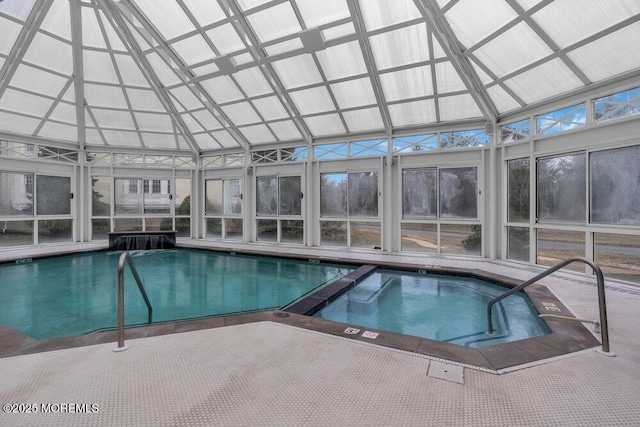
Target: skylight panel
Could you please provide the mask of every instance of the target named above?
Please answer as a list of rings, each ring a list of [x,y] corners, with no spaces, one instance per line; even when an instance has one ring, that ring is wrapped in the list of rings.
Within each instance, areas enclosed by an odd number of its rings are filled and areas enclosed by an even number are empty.
[[[330,47],[323,51],[316,52],[316,54],[327,79],[331,80],[368,73],[360,47],[357,41],[346,43]]]
[[[105,107],[126,109],[128,106],[126,102],[121,88],[117,87],[91,84],[84,84],[84,94],[88,105]]]
[[[272,56],[292,51],[299,49],[303,49],[304,47],[300,38],[292,38],[294,39],[287,40],[283,42],[268,46],[263,47],[268,56]]]
[[[363,78],[337,83],[331,84],[330,87],[338,105],[342,109],[367,105],[371,105],[376,103],[376,98],[369,78]]]
[[[32,134],[40,123],[40,119],[36,119],[25,116],[13,114],[6,112],[0,111],[0,129],[7,131],[23,134]]]
[[[431,59],[429,54],[428,39],[426,24],[419,24],[372,36],[369,39],[376,65],[378,70],[424,61]]]
[[[216,56],[202,36],[199,34],[194,35],[194,36],[175,42],[171,45],[173,48],[187,65],[191,65],[211,59],[212,59]]]
[[[295,13],[289,2],[284,2],[277,5],[247,16],[247,19],[251,25],[260,42],[263,43],[296,33],[302,30],[301,26]]]
[[[335,106],[326,87],[323,86],[289,93],[300,114],[304,115],[335,110]]]
[[[525,10],[528,10],[542,1],[543,0],[516,0],[519,5]]]
[[[303,119],[313,136],[329,135],[345,133],[346,131],[342,123],[338,114],[329,114],[325,115],[306,118]]]
[[[147,18],[158,30],[165,38],[165,40],[169,40],[184,34],[195,30],[196,29],[182,9],[175,0],[166,0],[162,2],[162,7],[158,7],[158,0],[135,0],[135,3]]]
[[[107,48],[107,45],[97,18],[95,9],[87,7],[81,7],[82,31],[82,42],[84,46],[102,48]]]
[[[23,21],[26,21],[36,1],[37,0],[5,0],[2,2],[0,2],[0,12],[10,16],[14,17]]]
[[[470,62],[472,65],[482,84],[485,85],[493,82],[495,80],[487,74],[483,69],[479,67],[475,61],[471,60]]]
[[[431,66],[422,66],[389,73],[380,74],[379,78],[382,86],[386,101],[391,101],[433,95],[434,91],[432,84]]]
[[[222,131],[211,132],[211,134],[220,145],[227,148],[236,147],[240,146],[239,142],[235,140],[235,139],[228,131],[220,130]]]
[[[459,120],[481,117],[482,113],[475,101],[470,94],[464,94],[462,95],[457,95],[453,96],[441,97],[438,99],[440,110],[440,121]]]
[[[240,66],[254,62],[254,58],[249,52],[233,56],[231,59],[235,64],[236,66]]]
[[[38,133],[38,136],[46,138],[50,138],[62,140],[67,141],[78,142],[78,130],[76,126],[69,125],[51,122],[46,122]]]
[[[527,23],[523,22],[508,30],[485,45],[476,50],[474,53],[478,60],[482,62],[499,77],[502,77],[553,53],[551,49],[542,40],[531,28]]]
[[[580,48],[568,53],[569,58],[584,72],[591,81],[600,81],[640,67],[640,57],[638,54],[638,45],[637,41],[640,40],[640,23],[635,23],[586,45]]]
[[[445,15],[455,34],[462,44],[468,48],[483,40],[489,35],[502,27],[517,17],[516,12],[503,0],[483,0],[482,2],[470,0],[460,0],[450,9],[449,9]]]
[[[168,114],[139,113],[135,112],[134,115],[137,123],[140,130],[147,131],[169,132],[173,132],[173,122]]]
[[[222,55],[233,53],[246,48],[245,44],[239,36],[234,28],[230,23],[225,24],[206,31],[207,35]]]
[[[114,146],[137,147],[141,146],[140,138],[136,132],[113,130],[102,130],[102,133],[108,145]]]
[[[292,89],[298,87],[322,82],[322,78],[310,54],[306,54],[289,58],[278,61],[272,63],[272,65],[286,89]]]
[[[433,99],[390,105],[389,104],[388,109],[393,126],[403,126],[423,124],[436,122],[436,112],[434,100]]]
[[[272,90],[268,82],[258,67],[254,67],[239,71],[233,75],[233,76],[246,95],[250,97],[271,93]]]
[[[21,63],[14,74],[10,84],[12,86],[55,97],[59,95],[68,80],[55,74],[49,73],[33,67]]]
[[[51,99],[46,98],[11,89],[6,89],[0,101],[0,109],[6,110],[19,113],[23,113],[35,116],[44,117],[53,102]]]
[[[202,81],[201,83],[203,87],[211,96],[217,104],[245,98],[243,95],[229,76],[220,76],[212,79]]]
[[[368,108],[370,109],[355,110],[342,113],[344,118],[350,131],[353,132],[384,129],[384,124],[378,108]]]
[[[132,108],[134,110],[164,112],[166,109],[153,91],[128,88],[125,89]]]
[[[272,130],[280,141],[294,140],[298,139],[302,139],[302,136],[295,125],[293,121],[288,120],[272,123],[267,124]]]
[[[165,148],[167,149],[176,148],[176,138],[175,134],[154,133],[147,132],[143,133],[140,133],[146,147],[153,148]]]
[[[190,89],[185,86],[182,86],[177,88],[170,91],[170,92],[182,105],[185,109],[190,110],[200,108],[203,106],[202,102],[192,93]]]
[[[104,140],[103,142],[102,138],[97,130],[92,128],[86,128],[85,131],[85,137],[87,145],[104,145]]]
[[[278,97],[274,96],[270,96],[272,97],[260,98],[252,101],[253,104],[263,118],[263,119],[268,121],[281,119],[290,117]]]
[[[586,2],[579,0],[566,0],[562,2],[553,2],[535,14],[533,18],[540,26],[554,41],[560,48],[564,48],[591,35],[607,28],[635,14],[640,13],[640,2],[633,2],[617,0],[604,2]]]
[[[77,122],[76,109],[75,105],[63,102],[59,102],[49,117],[51,119],[68,123],[75,125]]]
[[[451,92],[459,91],[467,89],[464,83],[454,68],[452,63],[447,61],[435,64],[436,78],[437,92],[440,94]]]
[[[236,125],[240,125],[247,124],[256,123],[261,121],[259,117],[251,105],[247,102],[242,102],[221,107],[221,108],[230,120]]]
[[[156,74],[164,86],[171,86],[177,84],[181,82],[173,70],[155,53],[150,53],[146,57],[153,70]]]
[[[73,70],[72,52],[71,45],[60,41],[42,33],[37,33],[30,45],[24,57],[25,62],[36,64],[48,69],[54,70],[67,75],[72,74]]]
[[[147,80],[140,70],[140,69],[131,56],[116,54],[114,56],[123,84],[133,86],[149,87],[149,84]]]
[[[513,110],[522,106],[505,90],[501,86],[495,85],[488,88],[487,92],[495,105],[499,112],[502,113]]]
[[[72,84],[68,86],[68,87],[61,99],[73,103],[75,103],[75,92],[74,85]]]
[[[200,150],[215,149],[219,149],[221,145],[213,139],[213,137],[207,133],[202,133],[200,134],[196,134],[192,135],[196,143]]]
[[[367,31],[372,31],[378,29],[387,27],[397,23],[405,22],[413,19],[417,19],[423,17],[412,0],[396,0],[392,1],[384,0],[359,0],[360,7]]]
[[[241,6],[242,10],[248,10],[258,6],[266,3],[270,1],[271,0],[238,0],[238,4]]]
[[[100,9],[99,14],[100,21],[103,23],[105,32],[111,49],[118,51],[128,51],[128,50],[115,30],[102,11]]]
[[[349,9],[345,0],[325,0],[321,1],[313,0],[295,0],[307,28],[312,28],[322,26],[320,25],[331,23],[350,16]]]
[[[204,131],[204,129],[195,119],[190,113],[186,113],[181,115],[181,117],[190,132],[194,133]]]
[[[195,119],[196,119],[203,125],[206,130],[213,130],[223,128],[219,120],[207,110],[196,111],[191,113]]]
[[[129,129],[134,130],[135,128],[131,115],[128,111],[110,110],[96,108],[92,108],[91,110],[96,120],[98,127],[122,129]]]
[[[226,19],[226,15],[219,5],[217,1],[186,0],[182,0],[189,9],[198,22],[200,26],[204,26]]]
[[[89,81],[118,84],[119,82],[111,57],[108,53],[97,51],[83,50],[83,58],[84,76],[85,80]]]
[[[22,29],[22,26],[14,22],[4,18],[0,16],[0,28],[2,28],[2,37],[0,37],[0,53],[5,55],[9,54],[14,44]]]
[[[271,133],[268,127],[262,123],[258,125],[244,127],[239,129],[243,136],[248,140],[250,144],[259,144],[264,143],[275,142],[276,138]]]
[[[355,29],[352,23],[351,22],[337,26],[332,27],[322,30],[321,33],[325,42],[350,35],[355,34]]]
[[[526,103],[531,103],[557,95],[582,86],[582,83],[568,67],[559,59],[555,59],[505,81],[505,83],[512,91]]]
[[[65,0],[55,0],[52,5],[41,25],[41,28],[68,40],[71,41],[71,30],[70,17],[69,2]]]

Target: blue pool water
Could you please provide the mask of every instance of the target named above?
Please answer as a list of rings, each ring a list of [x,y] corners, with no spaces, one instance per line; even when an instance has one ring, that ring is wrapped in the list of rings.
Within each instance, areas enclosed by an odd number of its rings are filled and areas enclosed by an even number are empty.
[[[137,270],[143,282],[153,308],[153,321],[157,322],[226,314],[282,307],[312,290],[345,275],[355,268],[349,266],[254,256],[236,255],[200,250],[174,249],[166,250],[131,252]],[[0,264],[0,323],[37,339],[43,339],[75,335],[117,326],[116,305],[116,273],[120,252],[94,252],[34,260],[30,264]],[[125,271],[125,325],[143,324],[147,322],[147,309],[128,267]]]
[[[549,333],[547,326],[539,317],[528,297],[523,293],[516,293],[504,299],[493,307],[493,324],[497,331],[491,335],[486,334],[487,323],[486,312],[487,302],[505,292],[506,288],[477,279],[465,277],[423,274],[388,270],[377,270],[314,316],[358,326],[379,329],[472,347],[480,347],[518,340]]]

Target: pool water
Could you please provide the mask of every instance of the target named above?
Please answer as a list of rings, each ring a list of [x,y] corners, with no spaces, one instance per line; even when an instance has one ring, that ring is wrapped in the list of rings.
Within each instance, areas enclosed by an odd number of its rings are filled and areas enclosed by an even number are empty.
[[[157,322],[186,319],[282,307],[305,294],[350,272],[355,267],[326,263],[318,263],[258,256],[238,255],[201,250],[173,249],[169,250],[135,251],[130,252],[153,308],[153,321]],[[37,339],[71,336],[117,326],[116,299],[116,275],[120,252],[97,252],[32,260],[29,264],[0,264],[0,323]],[[125,325],[143,324],[147,322],[147,308],[129,269],[125,265]]]
[[[547,334],[548,328],[524,293],[516,293],[502,300],[493,307],[492,317],[495,333],[487,335],[487,305],[490,300],[505,292],[507,288],[477,279],[465,277],[414,273],[389,270],[375,270],[377,271],[313,316],[357,326],[379,329],[477,348]]]

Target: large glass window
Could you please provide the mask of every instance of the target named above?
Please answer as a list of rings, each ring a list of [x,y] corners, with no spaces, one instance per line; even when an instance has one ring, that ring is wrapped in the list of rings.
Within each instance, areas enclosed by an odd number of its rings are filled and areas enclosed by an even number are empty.
[[[175,225],[176,235],[179,237],[190,237],[191,235],[190,223],[191,205],[191,180],[187,178],[177,178],[175,181]]]
[[[595,261],[602,269],[606,277],[638,282],[640,281],[640,235],[601,233],[594,233],[594,249]]]
[[[570,231],[551,229],[537,229],[537,264],[551,266],[572,257],[585,257],[585,233],[581,231]],[[584,265],[579,263],[573,263],[566,267],[566,268],[584,272]]]
[[[591,223],[630,225],[640,225],[640,146],[629,147],[595,152],[590,153],[590,167]]]
[[[440,169],[439,173],[440,183],[440,217],[445,218],[477,218],[477,171],[476,167],[465,168]]]
[[[301,176],[288,176],[286,177],[256,177],[256,214],[258,218],[256,222],[256,240],[261,241],[303,244],[303,231],[302,208]],[[299,217],[296,221],[292,216]],[[288,219],[279,219],[284,216]]]
[[[417,219],[432,218],[436,218],[437,214],[437,168],[425,168],[423,169],[408,169],[403,171],[403,217],[408,219],[413,218]]]
[[[573,154],[554,157],[539,159],[537,166],[537,205],[538,221],[560,222],[558,221],[585,222],[586,218],[586,171],[585,154]]]
[[[516,159],[507,162],[508,176],[508,222],[528,222],[530,217],[530,164],[529,159]]]
[[[27,173],[5,172],[0,172],[0,215],[4,216],[23,215],[33,215],[33,174]]]
[[[236,240],[243,240],[242,202],[241,183],[241,179],[214,179],[205,181],[205,207],[206,237]]]

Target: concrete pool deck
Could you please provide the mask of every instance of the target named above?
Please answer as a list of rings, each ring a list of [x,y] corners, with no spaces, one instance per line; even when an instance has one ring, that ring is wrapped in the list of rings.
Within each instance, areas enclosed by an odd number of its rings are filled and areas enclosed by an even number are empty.
[[[501,375],[420,355],[376,345],[375,341],[353,340],[271,321],[265,321],[193,331],[183,324],[185,332],[127,340],[132,348],[122,353],[111,352],[116,342],[1,358],[0,404],[36,404],[39,413],[0,414],[0,425],[389,425],[393,424],[410,425],[638,425],[640,410],[637,400],[640,390],[640,288],[607,281],[607,295],[611,348],[618,356],[608,357],[591,350],[528,365]],[[401,263],[487,270],[523,281],[541,271],[535,267],[507,262],[452,256],[404,255],[298,248],[290,250],[291,255],[348,259],[370,263]],[[541,280],[579,318],[596,319],[598,315],[595,279],[563,272]],[[287,252],[284,248],[250,245],[222,245],[210,242],[195,242],[188,246],[211,247]],[[69,410],[92,411],[98,405],[95,413],[73,413]]]

